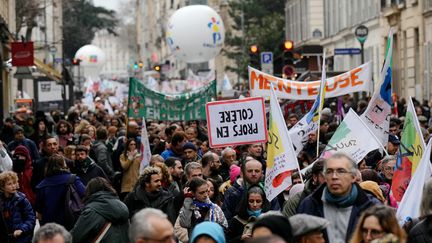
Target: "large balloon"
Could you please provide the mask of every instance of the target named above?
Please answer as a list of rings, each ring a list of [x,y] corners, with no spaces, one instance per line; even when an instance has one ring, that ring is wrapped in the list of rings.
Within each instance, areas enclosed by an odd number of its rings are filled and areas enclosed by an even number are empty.
[[[225,33],[224,26],[220,16],[211,8],[205,5],[189,5],[178,10],[169,18],[167,33],[167,42],[173,54],[179,59],[189,63],[196,63],[205,62],[210,60],[219,54],[224,42]]]
[[[76,52],[75,57],[76,58],[81,60],[80,65],[84,67],[94,67],[101,68],[104,64],[106,60],[105,57],[105,53],[98,47],[94,45],[86,45],[82,47]]]

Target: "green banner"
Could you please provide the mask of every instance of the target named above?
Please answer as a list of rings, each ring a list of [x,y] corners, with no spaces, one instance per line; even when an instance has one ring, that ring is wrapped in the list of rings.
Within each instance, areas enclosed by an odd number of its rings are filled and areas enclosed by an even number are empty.
[[[138,80],[134,78],[131,78],[129,87],[128,108],[128,117],[135,118],[142,118],[166,121],[177,121],[200,120],[206,120],[206,115],[205,106],[207,102],[216,100],[216,81],[211,81],[209,85],[203,87],[197,90],[185,93],[173,94],[163,94],[147,88]]]

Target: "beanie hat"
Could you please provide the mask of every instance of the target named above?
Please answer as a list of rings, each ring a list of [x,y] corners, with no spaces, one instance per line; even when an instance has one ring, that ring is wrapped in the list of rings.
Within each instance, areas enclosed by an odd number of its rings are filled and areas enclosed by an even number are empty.
[[[197,150],[196,146],[192,143],[190,142],[188,142],[184,144],[183,149],[184,150],[189,149],[193,149],[191,150],[197,151]]]
[[[233,184],[236,180],[240,174],[241,169],[240,168],[240,167],[234,164],[230,166],[230,168],[229,172],[231,184]]]
[[[384,202],[385,200],[382,191],[377,183],[373,181],[365,181],[360,183],[360,187],[365,191],[373,194],[379,201]]]
[[[289,220],[292,226],[292,232],[295,237],[300,237],[316,231],[320,231],[326,228],[330,223],[328,220],[320,217],[304,214],[297,214],[295,215],[290,217]]]
[[[23,132],[24,130],[21,126],[17,125],[14,125],[13,128],[13,134],[15,134],[19,132]]]

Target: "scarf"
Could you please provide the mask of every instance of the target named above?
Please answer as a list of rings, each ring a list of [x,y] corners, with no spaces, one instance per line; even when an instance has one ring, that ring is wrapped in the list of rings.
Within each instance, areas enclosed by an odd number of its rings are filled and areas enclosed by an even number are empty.
[[[329,192],[327,187],[324,188],[324,194],[326,202],[336,205],[337,207],[341,207],[344,208],[352,206],[357,198],[358,192],[357,185],[356,187],[353,183],[351,191],[348,195],[341,197],[334,196],[334,195]]]
[[[210,221],[213,222],[215,221],[214,216],[214,205],[210,202],[211,203],[206,202],[202,202],[194,200],[193,199],[193,203],[198,211],[206,211],[204,212],[210,211]],[[202,218],[206,217],[204,216],[206,215],[202,215]]]

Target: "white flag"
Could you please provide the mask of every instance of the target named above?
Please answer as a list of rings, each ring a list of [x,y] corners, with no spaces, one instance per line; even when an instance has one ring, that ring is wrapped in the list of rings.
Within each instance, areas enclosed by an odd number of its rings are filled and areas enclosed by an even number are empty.
[[[381,83],[380,88],[375,91],[367,108],[365,112],[361,116],[362,120],[377,137],[383,145],[386,145],[388,140],[389,124],[389,119],[391,112],[392,96],[391,98],[392,78],[392,61],[393,39],[393,32],[391,28],[388,37],[385,61],[383,68],[380,74]]]
[[[143,117],[142,121],[141,134],[141,143],[140,150],[142,157],[142,158],[139,171],[141,175],[141,173],[144,169],[144,168],[148,166],[151,158],[151,153],[149,141],[147,132],[145,119]]]
[[[221,90],[223,91],[227,91],[232,90],[232,85],[226,73],[224,76]]]
[[[345,117],[326,146],[324,151],[321,157],[326,158],[337,152],[343,152],[349,155],[358,163],[371,151],[382,147],[381,143],[378,139],[369,129],[351,108]]]
[[[432,175],[432,170],[430,160],[431,148],[432,144],[432,140],[430,140],[423,155],[417,168],[404,194],[400,203],[396,214],[399,224],[402,225],[406,222],[407,219],[412,219],[420,217],[420,209],[421,201],[423,194],[423,188],[428,179],[430,179]]]
[[[299,168],[297,158],[286,126],[278,100],[273,90],[273,86],[271,86],[270,107],[270,119],[268,137],[269,135],[267,150],[267,155],[265,183],[265,187],[264,187],[267,199],[270,201],[292,184],[291,175],[293,171],[297,171]]]

